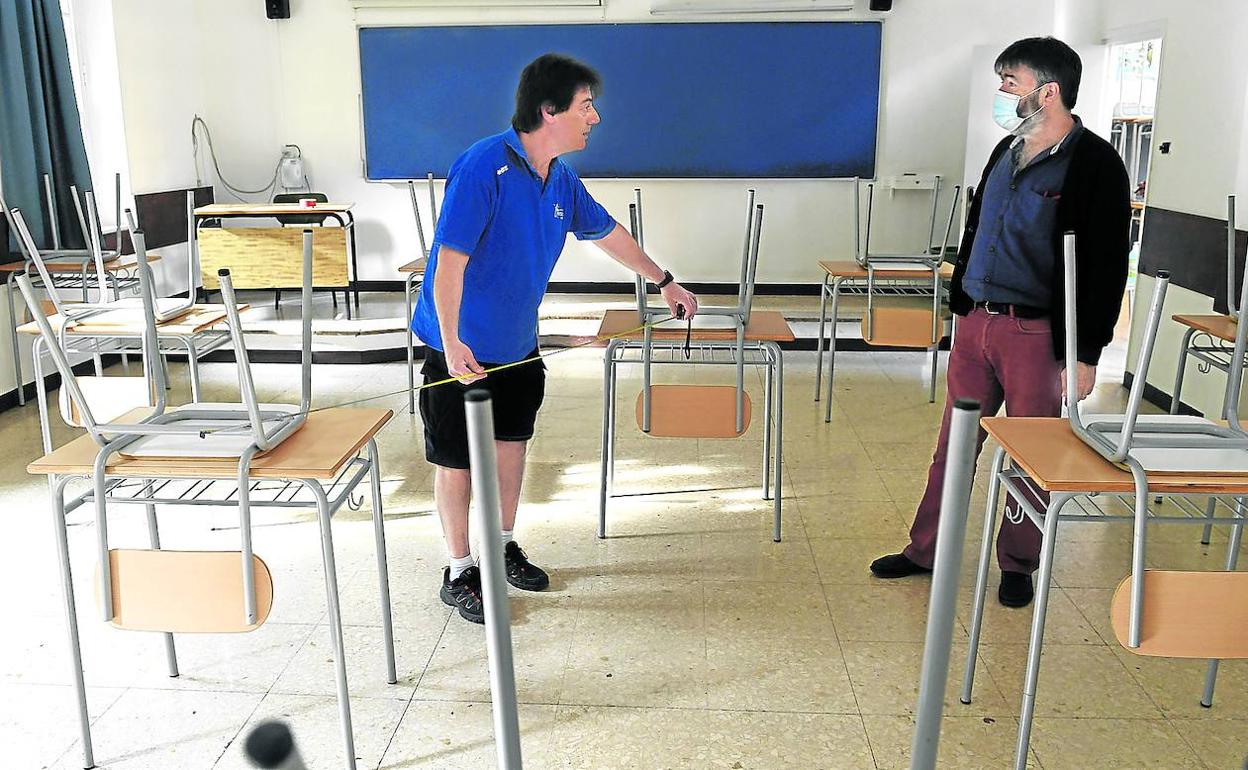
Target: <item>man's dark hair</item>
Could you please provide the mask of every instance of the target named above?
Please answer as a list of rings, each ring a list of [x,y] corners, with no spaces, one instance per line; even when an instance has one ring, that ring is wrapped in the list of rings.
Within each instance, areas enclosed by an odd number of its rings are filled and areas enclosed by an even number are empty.
[[[522,72],[516,94],[516,106],[511,125],[519,132],[531,132],[542,125],[542,106],[549,105],[553,114],[564,112],[569,108],[577,92],[582,88],[588,88],[597,97],[601,88],[601,79],[597,72],[588,66],[570,57],[559,54],[549,53],[540,56],[526,66]]]
[[[1082,68],[1079,55],[1065,43],[1053,37],[1034,37],[1017,41],[1006,48],[997,58],[994,67],[999,76],[1004,70],[1024,66],[1031,70],[1037,78],[1037,86],[1053,82],[1058,84],[1063,104],[1067,110],[1073,109],[1076,103]]]

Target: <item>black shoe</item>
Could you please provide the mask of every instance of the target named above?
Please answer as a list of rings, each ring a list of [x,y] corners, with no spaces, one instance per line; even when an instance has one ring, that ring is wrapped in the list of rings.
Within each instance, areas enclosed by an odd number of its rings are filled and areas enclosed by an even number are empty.
[[[471,622],[480,624],[484,624],[483,598],[481,582],[481,574],[478,567],[470,566],[458,578],[450,580],[450,567],[445,567],[440,597],[445,604],[455,607],[463,618]]]
[[[549,578],[546,572],[529,562],[524,552],[515,541],[510,541],[505,545],[504,559],[505,573],[509,584],[521,590],[534,591],[543,591],[549,586]]]
[[[885,579],[892,579],[905,577],[918,574],[930,574],[932,570],[916,564],[903,554],[899,553],[884,556],[877,559],[870,564],[870,571],[877,577]]]
[[[1007,571],[1003,570],[998,595],[1000,603],[1006,607],[1017,608],[1025,607],[1031,603],[1034,595],[1033,582],[1030,574]]]

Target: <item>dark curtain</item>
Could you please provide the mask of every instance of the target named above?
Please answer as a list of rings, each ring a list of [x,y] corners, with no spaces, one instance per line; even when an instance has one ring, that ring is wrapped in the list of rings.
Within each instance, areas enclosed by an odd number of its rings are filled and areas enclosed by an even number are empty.
[[[81,192],[91,188],[89,168],[76,101],[62,16],[58,0],[0,0],[0,181],[9,207],[19,207],[39,247],[51,246],[51,227],[57,227],[64,247],[79,248],[84,247],[69,187],[75,184]],[[57,222],[49,222],[43,183],[45,173],[51,176],[57,211]]]

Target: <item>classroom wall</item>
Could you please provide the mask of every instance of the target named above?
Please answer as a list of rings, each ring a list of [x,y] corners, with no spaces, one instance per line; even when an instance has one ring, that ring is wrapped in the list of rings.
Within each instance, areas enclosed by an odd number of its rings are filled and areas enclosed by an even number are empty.
[[[134,22],[150,11],[143,28],[169,30],[154,55],[151,34],[120,63],[128,92],[126,126],[145,138],[129,140],[137,192],[152,189],[157,180],[187,185],[190,113],[199,112],[212,129],[222,170],[237,184],[258,187],[267,182],[283,143],[299,143],[314,187],[358,204],[361,277],[366,280],[398,280],[393,268],[415,256],[415,229],[405,188],[362,181],[356,17],[350,2],[294,0],[291,20],[269,21],[257,0],[201,0],[160,3],[149,0],[115,0],[118,16]],[[1057,0],[998,0],[999,12],[985,14],[978,0],[943,0],[939,3],[899,0],[891,14],[869,14],[864,0],[856,14],[822,14],[829,19],[885,18],[878,175],[887,176],[912,171],[941,173],[949,181],[945,196],[960,179],[963,162],[970,50],[976,44],[1003,45],[1019,37],[1053,32]],[[744,225],[744,182],[703,180],[643,182],[648,248],[681,278],[705,281],[734,281]],[[846,182],[770,180],[756,183],[761,201],[768,205],[759,274],[763,282],[817,282],[816,260],[851,253],[850,187]],[[651,21],[648,0],[609,0],[605,8],[360,10],[360,22],[413,24],[527,21]],[[929,206],[923,194],[899,193],[891,200],[884,194],[872,240],[874,249],[899,250],[921,247],[927,235]],[[571,242],[553,278],[558,281],[626,280],[625,272],[590,246]],[[590,181],[590,191],[624,222],[634,181]],[[155,121],[152,100],[171,99]],[[753,15],[711,17],[724,20],[760,20]],[[943,221],[949,197],[939,205]],[[609,117],[609,86],[603,105]],[[218,200],[229,198],[218,186]]]
[[[1248,53],[1241,44],[1248,32],[1248,11],[1239,0],[1211,0],[1192,4],[1181,0],[1105,0],[1102,36],[1112,41],[1144,38],[1161,31],[1164,37],[1147,202],[1148,206],[1224,220],[1227,194],[1248,195],[1248,114]],[[1212,298],[1178,286],[1171,286],[1162,313],[1162,323],[1146,381],[1166,394],[1171,395],[1183,328],[1169,320],[1174,313],[1211,313]],[[1181,400],[1211,416],[1219,414],[1226,376],[1215,370],[1203,375],[1190,363]],[[1138,322],[1144,319],[1155,283],[1151,277],[1140,275],[1133,311]],[[1143,323],[1135,323],[1128,355],[1128,371],[1134,372]],[[1156,147],[1164,141],[1172,142],[1169,155],[1159,154]],[[1222,254],[1192,255],[1186,258],[1224,259]]]

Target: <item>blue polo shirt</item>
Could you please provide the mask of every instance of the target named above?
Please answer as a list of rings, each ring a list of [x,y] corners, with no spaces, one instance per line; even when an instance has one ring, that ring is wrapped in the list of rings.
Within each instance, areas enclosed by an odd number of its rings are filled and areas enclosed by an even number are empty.
[[[584,241],[606,237],[617,225],[613,218],[587,191],[575,172],[558,158],[552,161],[545,184],[529,162],[516,130],[511,129],[472,144],[451,166],[424,280],[410,329],[431,348],[444,352],[434,299],[434,286],[440,249],[443,245],[468,254],[459,318],[459,336],[479,361],[500,364],[522,360],[537,347],[538,308],[569,233]]]
[[[1017,166],[1015,154],[1023,140],[1018,138],[1010,149],[1001,154],[989,175],[982,192],[980,223],[974,238],[963,283],[964,290],[975,302],[992,301],[1046,309],[1052,306],[1051,286],[1060,255],[1054,252],[1057,207],[1075,144],[1084,128],[1077,117],[1075,127],[1054,146],[1039,153],[1022,169]]]

